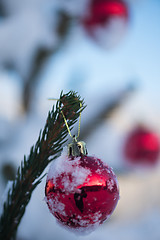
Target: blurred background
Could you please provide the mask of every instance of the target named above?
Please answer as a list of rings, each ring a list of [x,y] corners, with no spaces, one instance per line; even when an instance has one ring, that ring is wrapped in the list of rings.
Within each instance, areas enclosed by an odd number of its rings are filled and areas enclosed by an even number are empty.
[[[0,0],[0,185],[1,207],[5,197],[5,192],[7,187],[13,179],[24,154],[28,154],[32,145],[36,142],[40,130],[44,125],[47,115],[53,104],[48,98],[58,98],[61,91],[67,92],[71,90],[77,91],[85,100],[87,107],[82,115],[81,131],[80,138],[86,142],[89,154],[99,157],[112,167],[118,178],[120,189],[120,199],[114,213],[108,221],[88,236],[79,236],[60,227],[50,213],[44,199],[45,178],[34,192],[18,230],[18,240],[30,240],[73,239],[96,240],[100,239],[125,240],[160,240],[160,234],[160,158],[159,154],[160,150],[160,93],[160,0],[128,0],[124,1],[116,0],[95,1],[91,0]],[[79,127],[75,126],[75,133]]]

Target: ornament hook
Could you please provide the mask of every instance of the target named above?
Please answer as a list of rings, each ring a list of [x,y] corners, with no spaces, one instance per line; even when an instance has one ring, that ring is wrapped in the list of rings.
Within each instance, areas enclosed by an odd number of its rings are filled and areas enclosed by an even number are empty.
[[[87,155],[88,154],[86,146],[86,144],[84,141],[80,141],[76,140],[79,138],[80,133],[81,117],[81,110],[80,112],[79,119],[78,130],[78,134],[77,136],[73,135],[73,137],[70,130],[66,119],[64,114],[62,110],[59,111],[61,112],[66,126],[69,134],[70,136],[73,140],[73,142],[69,144],[68,145],[68,156],[74,157],[75,155],[75,157],[83,155]],[[58,100],[60,99],[50,98],[47,100]],[[82,104],[80,101],[80,109],[82,109]]]
[[[78,135],[76,136],[74,135],[72,136],[66,119],[64,115],[62,109],[61,112],[64,119],[64,121],[70,136],[72,137],[73,141],[72,143],[68,144],[68,156],[73,156],[71,157],[75,156],[75,157],[79,156],[83,154],[83,155],[87,155],[87,151],[86,144],[84,141],[77,141],[77,140],[79,137],[80,133],[81,117],[81,111],[80,113],[79,120],[78,131]],[[80,101],[80,108],[82,108],[82,104]]]

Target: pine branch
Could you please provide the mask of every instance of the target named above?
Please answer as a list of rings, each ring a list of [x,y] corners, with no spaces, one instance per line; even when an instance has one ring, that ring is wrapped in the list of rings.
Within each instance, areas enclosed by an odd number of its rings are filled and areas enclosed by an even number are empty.
[[[36,143],[31,149],[27,159],[25,155],[23,161],[18,169],[17,173],[16,178],[13,183],[12,187],[8,192],[7,200],[4,204],[3,211],[0,221],[0,239],[11,240],[16,238],[16,234],[18,226],[25,212],[26,207],[30,200],[32,193],[37,186],[41,181],[44,176],[42,174],[47,165],[54,159],[57,158],[62,150],[62,145],[67,141],[66,138],[68,134],[61,111],[62,110],[70,127],[76,122],[79,116],[80,112],[85,108],[84,103],[76,93],[72,91],[63,95],[61,92],[60,99],[56,104],[55,111],[53,106],[52,112],[49,112],[47,120],[43,132],[41,131],[38,139]],[[80,108],[80,101],[82,104],[82,108]]]

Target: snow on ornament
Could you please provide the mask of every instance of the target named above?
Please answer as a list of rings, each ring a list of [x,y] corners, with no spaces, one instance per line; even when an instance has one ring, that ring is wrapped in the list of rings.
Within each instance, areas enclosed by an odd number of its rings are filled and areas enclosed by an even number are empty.
[[[128,21],[129,17],[129,10],[127,5],[125,1],[121,0],[90,0],[90,3],[89,8],[87,14],[83,17],[82,22],[83,25],[86,30],[86,32],[102,46],[108,48],[110,48],[116,46],[124,35],[126,31]]]
[[[63,154],[53,162],[49,170],[46,183],[45,192],[45,199],[51,213],[57,218],[58,222],[72,230],[76,230],[80,233],[88,233],[92,231],[106,220],[111,215],[115,208],[119,199],[119,191],[117,179],[111,168],[96,157],[87,155],[86,144],[82,141],[78,141],[74,136],[73,143],[68,145],[68,154]]]
[[[129,133],[125,143],[124,146],[124,154],[127,161],[127,162],[133,166],[138,166],[136,165],[143,166],[151,166],[155,165],[158,161],[159,156],[160,152],[160,140],[158,135],[152,131],[141,125],[139,125]]]

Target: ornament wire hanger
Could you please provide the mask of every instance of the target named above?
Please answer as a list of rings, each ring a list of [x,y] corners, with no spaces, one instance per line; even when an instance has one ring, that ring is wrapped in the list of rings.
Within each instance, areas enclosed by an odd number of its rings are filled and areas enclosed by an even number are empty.
[[[64,119],[65,124],[67,128],[68,132],[72,139],[76,141],[77,143],[77,138],[79,137],[80,133],[81,118],[81,111],[79,117],[78,131],[78,135],[77,136],[73,135],[73,137],[70,130],[66,119],[64,114],[62,110],[61,111],[62,115]],[[80,110],[82,108],[82,104],[80,101]]]
[[[80,133],[81,117],[81,112],[80,110],[79,119],[78,130],[78,134],[77,136],[73,135],[73,137],[70,130],[65,116],[62,110],[59,111],[61,112],[66,126],[69,134],[70,136],[73,140],[73,142],[69,144],[68,145],[68,155],[72,157],[77,156],[79,156],[83,154],[83,155],[87,155],[88,154],[86,146],[86,143],[83,141],[77,141],[77,140],[79,137]],[[50,98],[47,100],[60,100],[58,99]],[[80,109],[82,109],[82,104],[80,101]]]
[[[80,132],[81,118],[81,110],[79,116],[79,118],[78,131],[78,135],[77,136],[73,135],[73,137],[70,130],[65,116],[62,110],[60,110],[61,112],[66,126],[69,134],[71,138],[77,142],[78,137],[79,139]],[[61,99],[52,98],[48,98],[48,100],[58,101]],[[80,101],[80,110],[82,109],[82,104]]]

